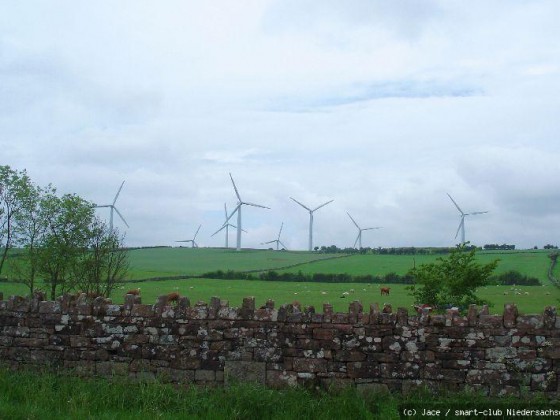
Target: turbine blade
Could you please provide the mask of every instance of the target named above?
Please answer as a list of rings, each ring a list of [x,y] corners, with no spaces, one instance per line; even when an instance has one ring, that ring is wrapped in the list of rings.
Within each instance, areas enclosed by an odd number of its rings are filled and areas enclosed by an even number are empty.
[[[474,215],[485,214],[489,212],[490,211],[483,211],[479,212],[474,212],[470,213],[470,215]]]
[[[331,200],[319,206],[313,210],[313,212],[321,208],[334,201],[334,200],[335,199]]]
[[[297,200],[291,197],[290,197],[291,199],[304,208],[310,212],[312,211],[312,210]]]
[[[231,218],[238,210],[242,204],[243,203],[239,203],[232,212],[227,218],[225,222],[224,221],[224,226],[228,223]]]
[[[225,224],[221,227],[221,228],[212,234],[211,237],[212,237],[224,229],[229,225]]]
[[[103,208],[112,207],[112,205],[95,205],[94,208]]]
[[[122,189],[125,182],[124,180],[119,188],[117,193],[114,199],[112,204],[115,205],[115,204]]]
[[[356,222],[348,212],[347,213],[348,215],[357,228],[360,229],[360,228]]]
[[[461,221],[458,227],[456,234],[454,238],[456,239],[460,230],[463,225],[464,221],[464,215],[461,219]]]
[[[278,236],[278,240],[279,240],[281,235],[283,226],[283,222],[282,222],[280,230]]]
[[[464,214],[464,213],[455,201],[448,192],[447,194],[458,210],[463,216]]]
[[[122,220],[128,228],[129,227],[130,227],[122,215],[116,207],[112,206],[112,207],[117,213]]]
[[[283,248],[287,250],[288,248],[280,241],[278,241],[280,245],[282,245]]]
[[[253,203],[247,202],[243,202],[240,204],[243,204],[251,206],[263,208],[270,209],[269,207]]]
[[[193,240],[193,242],[196,237],[201,227],[201,226],[200,224],[194,236]]]
[[[231,173],[229,173],[234,189],[237,197],[240,203],[242,201],[237,188],[232,176]]]
[[[354,243],[353,248],[356,248],[356,245],[360,237],[359,233]]]
[[[227,205],[225,202],[224,205],[225,216],[227,219]]]
[[[261,244],[268,244],[276,242],[276,240],[271,240],[273,241],[269,241]]]

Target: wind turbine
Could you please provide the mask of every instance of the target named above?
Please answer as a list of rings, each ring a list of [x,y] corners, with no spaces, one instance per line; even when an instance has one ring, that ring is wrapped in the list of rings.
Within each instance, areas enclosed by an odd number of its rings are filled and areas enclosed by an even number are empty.
[[[313,239],[313,213],[317,210],[325,206],[335,200],[331,200],[322,204],[314,209],[313,210],[303,204],[295,199],[291,197],[290,197],[292,200],[304,208],[309,211],[310,218],[309,225],[309,251],[312,251]]]
[[[126,221],[122,215],[116,207],[115,204],[121,191],[125,181],[123,181],[117,193],[114,198],[112,204],[104,205],[96,205],[95,208],[110,208],[110,227],[111,233],[113,230],[113,212],[115,211],[128,228],[129,226]]]
[[[464,213],[462,210],[448,192],[447,194],[460,213],[461,215],[461,220],[456,233],[455,238],[457,238],[460,230],[461,232],[461,244],[465,244],[466,243],[465,238],[465,217],[471,215],[476,215],[488,213],[488,211],[480,211],[468,213]]]
[[[185,240],[175,241],[178,242],[191,242],[192,244],[192,248],[198,247],[198,245],[195,241],[197,235],[201,227],[201,225],[199,225],[199,226],[193,238],[194,239]]]
[[[224,229],[226,230],[225,241],[225,249],[229,248],[228,240],[229,238],[229,227],[236,228],[236,226],[229,223],[228,219],[227,208],[226,202],[225,204],[224,202],[225,220],[224,225],[218,230],[211,235],[212,236],[216,235],[218,233]],[[247,232],[243,229],[242,230],[243,232]]]
[[[237,205],[230,215],[228,216],[224,225],[230,220],[233,215],[237,212],[237,237],[236,250],[239,251],[241,250],[241,235],[242,229],[242,206],[245,205],[269,209],[271,208],[265,206],[253,203],[248,202],[244,202],[241,198],[235,183],[230,172],[230,176],[238,201]]]
[[[279,245],[282,245],[284,249],[288,249],[287,248],[280,240],[280,238],[283,226],[283,221],[281,225],[281,226],[277,239],[263,243],[263,245],[266,244],[276,243],[276,250],[279,250]]]
[[[348,212],[347,213],[348,215],[354,224],[358,229],[359,232],[353,246],[354,248],[356,247],[356,243],[359,243],[359,247],[361,250],[362,246],[362,232],[368,230],[372,230],[381,229],[382,227],[361,228]]]

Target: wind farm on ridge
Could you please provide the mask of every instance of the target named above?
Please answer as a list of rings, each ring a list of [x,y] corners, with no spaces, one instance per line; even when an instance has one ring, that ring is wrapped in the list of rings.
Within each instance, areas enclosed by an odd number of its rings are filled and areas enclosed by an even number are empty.
[[[235,248],[238,252],[242,250],[242,235],[249,232],[243,228],[242,208],[252,207],[270,210],[270,207],[252,202],[244,201],[231,173],[229,175],[237,201],[232,211],[228,213],[227,203],[224,203],[224,221],[211,236],[212,237],[223,231],[225,235],[224,248],[229,248],[229,228],[235,229],[236,233],[236,243]],[[313,208],[305,204],[293,197],[288,197],[295,203],[304,209],[309,213],[308,236],[308,251],[314,251],[314,216],[316,211],[326,206],[334,201],[334,199],[329,200]],[[447,193],[448,197],[459,212],[460,216],[460,221],[454,239],[458,238],[460,232],[460,244],[464,244],[467,242],[465,230],[465,220],[467,216],[473,216],[488,213],[488,211],[478,211],[464,212],[451,195]],[[95,208],[110,208],[109,224],[112,231],[113,228],[115,211],[127,228],[130,227],[122,214],[116,206],[117,201],[125,182],[123,180],[111,204],[99,205],[95,205]],[[352,247],[359,249],[364,248],[363,239],[363,232],[373,230],[383,229],[379,226],[362,228],[351,214],[347,211],[350,221],[358,231]],[[276,250],[286,250],[289,248],[280,240],[285,223],[282,220],[277,238],[259,243],[262,245],[274,245]],[[191,248],[197,248],[199,245],[196,239],[203,224],[199,224],[192,238],[191,239],[175,240],[176,243],[190,243]],[[231,221],[237,214],[237,219],[236,224],[232,224]]]

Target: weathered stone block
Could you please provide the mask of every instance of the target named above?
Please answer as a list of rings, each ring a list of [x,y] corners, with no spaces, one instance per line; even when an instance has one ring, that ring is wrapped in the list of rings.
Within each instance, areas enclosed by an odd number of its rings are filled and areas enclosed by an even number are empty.
[[[293,370],[297,372],[310,372],[314,373],[321,372],[327,372],[327,361],[323,359],[314,359],[298,358],[294,358],[293,363]]]

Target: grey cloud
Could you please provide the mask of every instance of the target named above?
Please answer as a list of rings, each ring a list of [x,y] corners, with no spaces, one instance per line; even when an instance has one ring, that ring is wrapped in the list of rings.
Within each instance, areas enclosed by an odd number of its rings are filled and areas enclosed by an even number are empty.
[[[329,94],[319,94],[315,96],[309,96],[281,98],[272,100],[269,109],[273,111],[298,112],[320,111],[333,107],[389,98],[434,98],[479,96],[484,94],[483,88],[467,84],[462,81],[448,82],[410,80],[396,81],[375,82],[367,84],[361,83],[336,89],[328,88]]]

